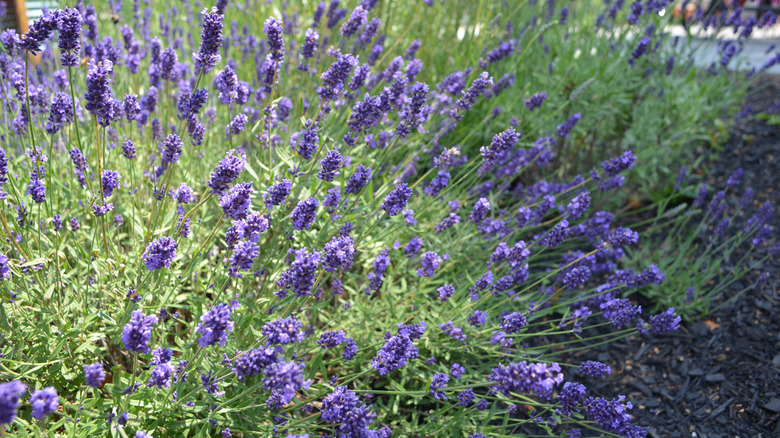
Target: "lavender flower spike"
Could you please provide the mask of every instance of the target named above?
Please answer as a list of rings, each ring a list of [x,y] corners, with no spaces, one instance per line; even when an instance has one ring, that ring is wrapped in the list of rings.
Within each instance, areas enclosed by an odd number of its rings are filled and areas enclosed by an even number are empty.
[[[81,24],[82,17],[77,8],[66,8],[60,12],[59,39],[59,48],[61,52],[61,61],[62,65],[67,67],[76,66],[79,60],[80,38],[81,32]]]
[[[210,11],[205,8],[202,13],[203,17],[203,28],[201,34],[201,44],[198,52],[192,56],[195,63],[195,70],[204,74],[210,72],[221,58],[219,51],[222,44],[223,15],[219,13],[216,7],[212,7]]]
[[[405,183],[400,184],[385,197],[381,207],[389,216],[394,216],[401,212],[406,206],[413,193],[411,188],[407,187]]]

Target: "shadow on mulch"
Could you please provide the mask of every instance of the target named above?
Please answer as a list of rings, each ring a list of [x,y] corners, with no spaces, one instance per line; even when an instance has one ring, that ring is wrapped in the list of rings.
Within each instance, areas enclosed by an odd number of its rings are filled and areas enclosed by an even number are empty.
[[[692,324],[685,324],[675,333],[652,337],[637,336],[596,348],[576,358],[581,361],[596,359],[613,367],[611,378],[589,384],[589,390],[609,399],[623,393],[635,407],[631,412],[637,424],[647,427],[649,437],[688,437],[707,438],[730,437],[780,437],[780,265],[775,261],[768,261],[760,269],[769,273],[769,282],[751,289],[702,321]],[[776,206],[780,197],[780,128],[754,118],[747,118],[738,122],[731,132],[730,139],[711,167],[707,183],[717,190],[725,187],[729,175],[740,166],[744,171],[743,186],[754,187],[756,202],[770,201]],[[780,77],[763,77],[759,80],[745,105],[752,105],[753,114],[765,111],[780,95]],[[740,290],[755,279],[749,275],[731,286],[726,295]],[[780,228],[780,214],[775,213],[771,223],[776,235]]]

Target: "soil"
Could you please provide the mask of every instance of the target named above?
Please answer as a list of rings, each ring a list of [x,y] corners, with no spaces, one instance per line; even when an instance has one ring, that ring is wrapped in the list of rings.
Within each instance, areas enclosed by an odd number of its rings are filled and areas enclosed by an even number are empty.
[[[595,359],[609,364],[613,371],[609,379],[589,383],[589,389],[608,399],[623,393],[635,408],[631,411],[636,423],[647,428],[649,437],[685,437],[708,438],[733,437],[780,437],[780,261],[771,259],[760,268],[769,274],[768,282],[750,289],[740,297],[695,323],[683,324],[677,332],[653,337],[637,336],[594,349],[579,360]],[[717,190],[724,188],[729,175],[740,166],[744,170],[743,187],[753,187],[756,202],[771,201],[776,207],[780,198],[780,128],[758,118],[746,117],[737,121],[724,148],[710,166],[706,183]],[[744,106],[752,105],[753,115],[766,111],[780,95],[780,76],[759,78]],[[725,298],[749,285],[755,276],[747,276],[730,287]],[[780,215],[776,212],[772,220],[776,238],[780,225]]]

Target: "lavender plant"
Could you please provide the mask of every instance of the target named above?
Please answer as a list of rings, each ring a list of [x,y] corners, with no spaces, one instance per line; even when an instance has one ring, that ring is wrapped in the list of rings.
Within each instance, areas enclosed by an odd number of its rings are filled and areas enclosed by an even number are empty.
[[[637,244],[638,233],[614,224],[614,215],[599,208],[591,195],[621,187],[626,172],[643,164],[631,151],[601,157],[586,176],[560,173],[556,157],[568,152],[565,139],[590,122],[581,113],[559,114],[551,90],[528,99],[538,119],[505,129],[472,121],[497,113],[484,107],[515,81],[492,70],[504,59],[519,62],[537,40],[577,18],[573,11],[560,12],[554,2],[528,4],[541,21],[485,53],[485,61],[460,65],[457,73],[426,72],[431,47],[414,39],[404,48],[393,18],[398,2],[362,1],[359,5],[334,2],[275,8],[263,3],[218,1],[213,7],[184,2],[159,13],[130,2],[46,11],[25,36],[3,31],[1,62],[4,114],[0,168],[2,197],[0,267],[3,339],[0,366],[0,433],[11,435],[230,436],[296,436],[379,437],[414,435],[486,436],[525,432],[575,436],[605,432],[628,437],[644,436],[644,429],[631,423],[629,400],[592,397],[579,377],[607,373],[600,364],[565,363],[564,352],[639,333],[657,335],[677,328],[680,320],[671,309],[649,316],[623,295],[665,278],[655,265],[637,272],[621,269],[626,249]],[[482,16],[462,28],[476,42]],[[430,28],[450,20],[438,4]],[[614,326],[610,336],[592,336],[593,327]],[[121,11],[117,26],[99,17]],[[425,26],[418,13],[410,29]],[[30,63],[32,53],[40,53],[40,64]]]

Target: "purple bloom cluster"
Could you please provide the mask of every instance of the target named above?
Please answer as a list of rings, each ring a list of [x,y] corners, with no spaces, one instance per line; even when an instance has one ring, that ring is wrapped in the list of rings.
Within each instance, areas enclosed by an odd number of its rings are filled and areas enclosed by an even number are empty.
[[[282,181],[269,187],[267,194],[264,196],[266,208],[271,209],[284,203],[292,188],[292,182],[288,179],[283,179]]]
[[[17,414],[20,403],[20,395],[26,391],[26,385],[17,380],[12,381],[0,384],[0,425],[8,424],[12,424]]]
[[[309,254],[304,248],[296,251],[291,251],[291,255],[293,259],[288,269],[282,273],[281,278],[277,281],[277,285],[280,289],[276,294],[281,297],[286,296],[287,290],[291,290],[297,297],[310,296],[314,285],[316,270],[320,261],[320,254],[315,251]]]
[[[29,400],[32,407],[32,416],[37,419],[40,420],[56,411],[59,406],[59,397],[55,388],[51,387],[48,387],[34,392]]]
[[[391,217],[396,215],[402,211],[405,207],[413,193],[411,188],[409,188],[406,184],[402,183],[392,190],[384,199],[380,207]]]
[[[303,326],[295,317],[287,317],[268,322],[262,328],[262,332],[266,339],[267,344],[280,344],[299,343],[306,339],[302,330]]]
[[[602,377],[606,375],[611,375],[611,368],[607,365],[603,363],[594,361],[586,361],[580,364],[579,371],[580,373],[594,378],[598,378]]]
[[[528,363],[524,361],[507,365],[500,364],[497,368],[492,370],[490,380],[495,383],[495,389],[505,395],[509,396],[510,392],[527,393],[534,393],[543,398],[550,398],[555,387],[559,385],[563,382],[563,376],[560,366],[556,363]]]
[[[178,245],[171,237],[163,236],[150,243],[142,255],[146,268],[151,271],[163,268],[169,268],[175,256]]]
[[[84,380],[86,385],[92,387],[97,388],[101,387],[106,378],[106,374],[103,367],[101,363],[95,363],[84,366]]]
[[[134,352],[149,353],[150,350],[148,344],[151,337],[153,325],[157,323],[158,319],[156,315],[145,316],[141,310],[136,310],[132,312],[130,320],[125,326],[122,333],[122,340],[127,350]]]
[[[294,230],[300,230],[309,229],[316,219],[316,211],[320,203],[314,198],[309,198],[299,202],[293,210],[290,216]]]
[[[201,72],[205,74],[212,70],[221,58],[219,51],[223,41],[222,34],[223,25],[222,21],[224,17],[215,6],[210,10],[204,9],[202,13],[203,17],[203,28],[201,34],[201,42],[199,50],[193,57],[195,64],[196,71]]]
[[[372,178],[372,168],[359,164],[352,176],[348,179],[345,189],[346,193],[354,194],[358,194],[366,185]]]
[[[196,333],[200,333],[199,344],[202,347],[212,346],[218,343],[222,346],[225,346],[228,334],[233,331],[234,324],[231,320],[232,312],[232,308],[223,302],[214,306],[200,318],[200,322],[196,329]]]
[[[442,389],[446,387],[450,379],[449,375],[441,373],[436,373],[432,378],[429,391],[432,396],[437,400],[446,401],[447,397]]]
[[[536,109],[542,106],[542,105],[548,96],[546,92],[540,92],[533,95],[529,98],[524,101],[524,104],[528,110],[528,111],[532,112]]]

